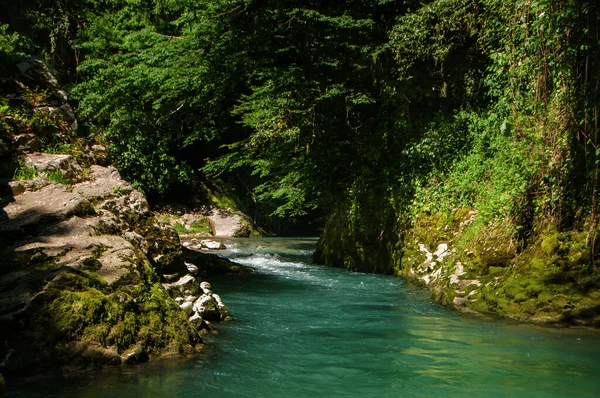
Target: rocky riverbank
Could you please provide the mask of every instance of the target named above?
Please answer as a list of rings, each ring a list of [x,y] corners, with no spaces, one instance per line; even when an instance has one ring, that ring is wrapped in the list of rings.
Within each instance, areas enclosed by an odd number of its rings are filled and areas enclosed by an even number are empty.
[[[598,234],[588,223],[583,223],[575,229],[561,232],[550,224],[540,226],[535,236],[528,237],[527,246],[517,239],[512,231],[500,222],[488,225],[481,222],[475,208],[461,208],[448,213],[420,214],[409,223],[384,225],[377,234],[368,233],[369,229],[350,225],[343,211],[331,218],[319,242],[314,262],[366,272],[392,273],[432,290],[434,300],[462,311],[488,314],[520,320],[555,324],[600,327],[600,278],[593,268],[593,250]]]
[[[197,253],[181,246],[177,231],[154,215],[143,195],[120,177],[115,168],[94,165],[84,170],[71,156],[36,153],[24,156],[29,179],[4,182],[0,235],[4,258],[0,270],[0,372],[9,377],[60,368],[76,369],[139,362],[166,355],[192,353],[202,348],[202,334],[213,332],[212,321],[230,320],[227,308],[205,279],[216,273],[244,271],[242,267],[214,255]]]
[[[181,236],[206,237],[214,236],[219,237],[259,237],[261,234],[250,218],[241,212],[228,208],[217,208],[213,206],[206,205],[193,209],[183,205],[170,204],[161,206],[156,210],[157,216],[172,225]]]

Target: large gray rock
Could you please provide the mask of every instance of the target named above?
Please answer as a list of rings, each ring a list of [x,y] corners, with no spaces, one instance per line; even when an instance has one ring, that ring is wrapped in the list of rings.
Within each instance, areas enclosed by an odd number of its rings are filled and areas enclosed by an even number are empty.
[[[47,87],[58,87],[58,82],[56,78],[48,69],[46,65],[42,62],[36,59],[30,59],[25,61],[21,62],[16,65],[21,75],[33,81],[43,85]]]
[[[205,248],[211,250],[222,250],[226,249],[225,245],[221,242],[219,242],[211,240],[202,240],[200,243],[201,248]]]
[[[15,248],[15,252],[24,254],[29,253],[49,259],[56,259],[55,264],[65,266],[92,270],[98,273],[107,283],[112,284],[133,270],[136,254],[134,246],[128,241],[119,236],[109,235],[98,235],[95,230],[95,220],[88,220],[77,217],[73,217],[68,220],[48,227],[39,232],[39,235]]]
[[[114,364],[144,361],[145,348],[181,351],[181,344],[167,346],[183,337],[189,339],[185,350],[193,350],[196,344],[201,343],[200,335],[214,331],[208,320],[225,320],[224,306],[219,296],[213,295],[209,284],[203,283],[188,272],[199,273],[200,267],[183,263],[186,259],[175,230],[154,217],[144,196],[122,180],[115,168],[92,166],[89,171],[89,180],[72,185],[72,190],[43,178],[9,183],[5,181],[3,195],[10,198],[0,215],[0,240],[6,249],[8,258],[0,263],[0,341],[15,352],[6,368],[15,371],[26,369],[36,370],[40,365],[63,366],[67,358],[85,366],[91,363]],[[67,319],[66,323],[77,328],[94,328],[99,321],[94,314],[88,314],[85,322],[81,321],[79,309],[94,307],[99,302],[122,306],[128,311],[153,297],[164,305],[155,310],[180,332],[182,336],[171,336],[172,329],[163,328],[159,342],[132,341],[119,357],[114,347],[105,348],[100,341],[87,342],[71,341],[69,336],[50,332],[46,342],[44,333],[57,323],[51,316]],[[69,156],[34,154],[28,158],[28,164],[42,172],[51,170],[76,171]],[[163,285],[170,295],[154,290],[160,288],[150,266],[157,272],[170,271],[173,275],[162,279],[173,283]],[[206,264],[229,262],[208,256],[198,263],[203,269]],[[171,311],[172,299],[176,299],[186,317]],[[202,302],[201,312],[194,306],[202,292],[209,292]],[[58,312],[54,306],[60,299],[70,302]],[[129,315],[141,322],[145,321],[132,311]],[[195,255],[193,261],[201,259]],[[43,358],[36,358],[42,352]]]
[[[51,184],[46,178],[37,177],[31,180],[19,180],[11,181],[8,183],[11,189],[13,195],[19,195],[27,191],[38,191],[43,188]]]
[[[107,210],[116,216],[130,218],[134,215],[138,218],[150,215],[149,214],[149,206],[147,201],[141,192],[137,191],[132,191],[130,194],[114,198],[104,202],[97,208]]]
[[[27,191],[14,197],[14,201],[8,204],[4,209],[8,217],[7,220],[0,222],[0,234],[12,238],[6,234],[15,233],[32,233],[40,229],[47,224],[59,222],[67,218],[74,216],[82,216],[94,214],[94,210],[89,201],[78,194],[68,191],[66,187],[60,184],[51,184],[35,192]]]
[[[191,316],[194,312],[193,307],[193,303],[191,302],[187,302],[187,301],[180,305],[180,308],[189,316]]]
[[[195,313],[187,320],[197,329],[200,329],[202,325],[203,322],[203,318],[197,312],[193,312]]]
[[[72,155],[60,154],[33,153],[25,156],[24,162],[28,166],[33,168],[37,171],[46,173],[56,171],[60,171],[63,176],[70,179],[76,179],[81,175],[82,169]]]
[[[237,236],[245,227],[246,223],[243,217],[238,214],[233,212],[228,209],[211,209],[206,215],[214,226],[214,236],[229,237]]]
[[[94,165],[89,168],[89,180],[75,185],[73,187],[73,191],[92,201],[129,194],[133,191],[133,187],[128,183],[121,179],[119,172],[113,166],[105,167]]]

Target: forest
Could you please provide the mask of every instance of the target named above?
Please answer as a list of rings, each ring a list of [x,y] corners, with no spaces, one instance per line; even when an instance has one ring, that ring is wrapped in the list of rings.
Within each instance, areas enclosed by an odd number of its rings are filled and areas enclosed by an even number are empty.
[[[206,202],[211,191],[234,197],[238,206],[268,231],[280,225],[309,224],[322,231],[314,261],[358,271],[396,274],[428,286],[440,302],[522,319],[540,315],[554,321],[600,325],[599,126],[600,80],[600,9],[595,2],[583,0],[351,0],[331,2],[308,0],[78,0],[3,0],[0,18],[0,71],[7,75],[24,59],[35,57],[50,65],[76,111],[79,127],[68,139],[51,135],[43,140],[44,149],[62,150],[75,154],[95,146],[106,148],[108,161],[153,203],[183,200]],[[42,131],[49,122],[60,130],[60,121],[34,120],[25,105],[0,97],[0,132],[5,138],[22,128]],[[478,302],[467,300],[449,280],[460,270],[487,285],[475,292]],[[440,277],[434,281],[435,266],[420,267],[440,244],[450,245]]]

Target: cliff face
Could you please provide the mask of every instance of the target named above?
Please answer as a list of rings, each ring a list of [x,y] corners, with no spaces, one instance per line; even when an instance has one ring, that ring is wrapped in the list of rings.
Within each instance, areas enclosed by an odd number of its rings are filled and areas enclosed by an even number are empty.
[[[528,239],[526,245],[516,239],[508,227],[499,221],[488,226],[479,221],[476,209],[456,209],[449,214],[420,215],[395,256],[394,262],[398,274],[423,284],[433,291],[435,299],[463,311],[477,311],[521,320],[600,327],[600,280],[595,269],[592,249],[598,232],[587,221],[567,231],[559,231],[553,224],[539,225],[535,234]]]
[[[26,164],[31,164],[37,176],[31,180],[8,182],[14,194],[3,211],[0,233],[4,249],[0,275],[0,360],[0,367],[5,374],[29,372],[50,367],[108,365],[140,361],[165,354],[194,352],[202,346],[200,334],[213,329],[206,320],[222,319],[215,302],[212,309],[217,314],[211,318],[205,313],[191,312],[175,301],[175,296],[192,295],[199,292],[204,262],[228,266],[227,261],[209,257],[204,261],[200,254],[184,253],[177,234],[173,228],[154,217],[143,195],[121,179],[117,171],[111,167],[93,166],[69,180],[74,182],[68,185],[49,181],[47,175],[58,172],[66,178],[80,166],[69,156],[36,153],[25,157]],[[197,267],[185,266],[184,260],[193,260]],[[194,315],[193,325],[189,320]]]
[[[351,226],[342,213],[330,220],[319,242],[315,258],[316,262],[363,272],[392,272],[431,290],[436,301],[463,311],[483,313],[527,321],[600,327],[600,279],[593,263],[593,247],[598,245],[598,233],[591,222],[582,222],[570,231],[559,231],[551,223],[538,226],[536,234],[528,239],[526,245],[517,239],[508,227],[499,221],[490,225],[483,223],[474,208],[460,208],[448,213],[419,214],[410,223],[391,225],[387,229],[371,234],[371,241],[364,238],[360,226]]]
[[[4,101],[0,109],[0,178],[0,211],[0,373],[10,377],[63,368],[81,368],[139,362],[163,355],[194,352],[202,348],[202,335],[213,331],[210,321],[228,319],[228,311],[221,300],[202,279],[212,273],[237,271],[241,268],[219,257],[192,252],[182,247],[175,229],[152,213],[143,194],[122,179],[115,167],[93,164],[101,159],[102,148],[96,148],[76,136],[77,122],[64,92],[42,62],[28,60],[16,66],[13,74],[0,80],[0,92]]]

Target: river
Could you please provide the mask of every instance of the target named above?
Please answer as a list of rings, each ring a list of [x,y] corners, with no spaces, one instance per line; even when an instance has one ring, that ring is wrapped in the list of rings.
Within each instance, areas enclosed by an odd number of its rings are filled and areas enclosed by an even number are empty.
[[[208,342],[203,354],[191,359],[172,359],[99,373],[92,377],[77,380],[48,378],[31,379],[9,397],[370,397],[600,397],[600,332],[580,329],[551,328],[460,314],[431,302],[429,294],[395,277],[357,273],[309,264],[316,241],[309,239],[241,239],[224,241],[229,249],[222,253],[237,262],[251,266],[257,271],[250,275],[230,275],[211,280],[214,291],[220,294],[232,313],[234,321],[216,326],[220,334]]]

